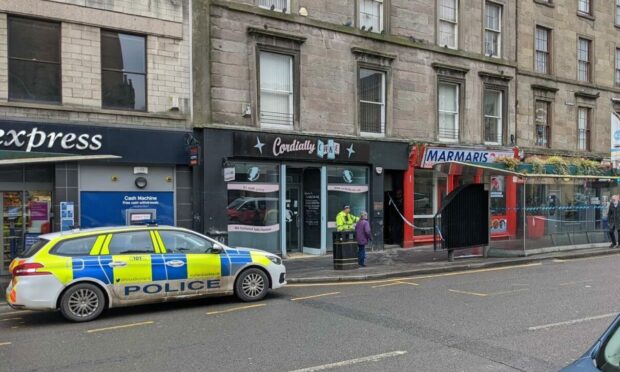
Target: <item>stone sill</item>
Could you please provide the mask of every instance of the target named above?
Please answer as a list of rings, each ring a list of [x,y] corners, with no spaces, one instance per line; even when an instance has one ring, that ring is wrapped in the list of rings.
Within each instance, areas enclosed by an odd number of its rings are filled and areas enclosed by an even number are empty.
[[[595,21],[595,17],[593,15],[577,11],[577,16],[588,20],[591,21]]]
[[[180,120],[186,120],[189,116],[179,113],[154,113],[135,111],[120,110],[100,109],[82,106],[72,106],[51,104],[23,102],[5,101],[0,101],[0,107],[7,107],[29,109],[35,109],[53,111],[73,112],[93,114],[99,114],[119,116],[130,116],[157,119]]]
[[[593,83],[587,83],[576,80],[563,78],[552,75],[546,74],[542,74],[525,70],[518,70],[516,75],[520,75],[554,82],[559,83],[577,86],[588,89],[595,89],[597,90],[615,93],[620,93],[620,87],[612,86],[604,86]]]
[[[545,6],[552,8],[555,8],[555,4],[551,2],[547,2],[540,0],[534,0],[534,3]]]

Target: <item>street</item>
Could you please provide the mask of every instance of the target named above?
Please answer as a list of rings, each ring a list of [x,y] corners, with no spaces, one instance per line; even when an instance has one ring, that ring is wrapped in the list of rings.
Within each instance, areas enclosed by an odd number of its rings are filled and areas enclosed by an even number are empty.
[[[109,310],[99,320],[81,324],[68,323],[59,314],[15,311],[0,303],[0,357],[2,370],[39,371],[62,370],[106,371],[113,370],[154,371],[175,370],[238,371],[304,371],[325,370],[348,371],[492,371],[505,370],[538,371],[557,370],[577,358],[591,345],[612,320],[620,305],[617,269],[620,257],[615,255],[571,260],[551,260],[525,265],[368,282],[292,285],[270,294],[264,302],[243,304],[232,298],[211,299]]]

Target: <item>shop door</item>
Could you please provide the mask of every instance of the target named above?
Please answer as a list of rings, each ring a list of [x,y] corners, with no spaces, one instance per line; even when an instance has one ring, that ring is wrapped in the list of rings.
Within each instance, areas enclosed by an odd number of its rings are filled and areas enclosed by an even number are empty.
[[[285,213],[286,229],[286,248],[288,252],[297,252],[301,250],[301,217],[300,213],[301,193],[301,185],[297,183],[287,183],[286,190],[286,209]]]
[[[0,220],[2,223],[0,226],[0,242],[2,249],[2,265],[4,270],[7,270],[11,260],[19,254],[23,245],[24,222],[23,193],[19,191],[8,191],[6,192],[0,192],[0,205],[3,207],[0,211]]]

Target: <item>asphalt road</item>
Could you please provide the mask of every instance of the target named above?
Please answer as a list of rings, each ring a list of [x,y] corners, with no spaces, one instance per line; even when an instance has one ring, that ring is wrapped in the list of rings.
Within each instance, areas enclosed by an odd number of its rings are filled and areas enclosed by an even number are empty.
[[[57,313],[17,312],[0,304],[0,371],[43,371],[63,370],[96,371],[124,370],[139,371],[288,371],[301,370],[370,371],[536,371],[557,370],[581,355],[613,319],[620,306],[618,285],[620,257],[613,256],[563,261],[548,261],[530,265],[373,282],[324,285],[291,286],[273,293],[263,302],[250,304],[241,303],[232,298],[213,299],[110,310],[101,319],[85,324],[66,323]]]

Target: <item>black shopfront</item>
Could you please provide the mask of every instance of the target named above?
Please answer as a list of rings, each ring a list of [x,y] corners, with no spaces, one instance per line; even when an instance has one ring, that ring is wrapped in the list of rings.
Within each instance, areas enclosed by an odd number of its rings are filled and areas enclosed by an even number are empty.
[[[391,189],[392,175],[399,175],[402,182],[402,173],[407,167],[408,143],[327,136],[316,136],[216,129],[204,129],[201,134],[203,146],[204,230],[207,234],[226,236],[228,245],[259,248],[285,256],[299,252],[322,255],[332,250],[331,232],[335,230],[335,217],[344,205],[351,205],[353,215],[358,215],[363,211],[369,211],[376,246],[380,248],[383,244],[385,188]]]

